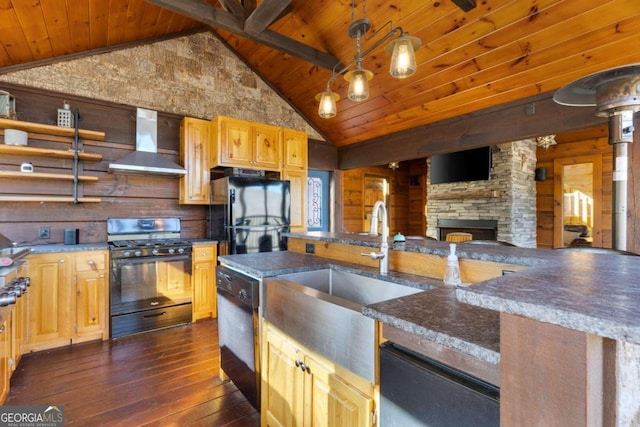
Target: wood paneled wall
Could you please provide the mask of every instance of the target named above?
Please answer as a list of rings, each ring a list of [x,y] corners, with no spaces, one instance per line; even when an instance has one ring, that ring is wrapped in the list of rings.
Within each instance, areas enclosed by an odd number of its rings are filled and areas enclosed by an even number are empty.
[[[182,236],[186,238],[204,238],[206,233],[206,207],[178,205],[178,178],[154,175],[128,175],[112,174],[108,172],[108,164],[119,159],[135,149],[136,108],[132,106],[110,103],[3,84],[3,88],[16,96],[19,120],[48,124],[56,124],[57,109],[62,107],[64,100],[69,100],[72,110],[78,109],[81,115],[80,128],[106,132],[106,141],[84,141],[85,151],[103,154],[101,162],[81,162],[82,174],[98,176],[99,182],[81,184],[81,195],[101,198],[102,202],[75,205],[71,203],[7,202],[0,203],[0,232],[14,241],[24,242],[36,239],[39,226],[49,226],[51,230],[51,243],[63,242],[63,230],[67,228],[79,228],[79,243],[106,242],[106,219],[114,217],[179,217],[182,221]],[[24,195],[33,194],[72,195],[72,185],[65,181],[0,179],[0,193],[5,194]],[[179,130],[180,116],[158,112],[158,140],[159,152],[178,163],[179,159]],[[71,174],[72,161],[42,157],[25,158],[21,156],[1,154],[0,159],[0,170],[19,170],[19,165],[24,161],[32,161],[37,172]],[[30,135],[29,145],[58,149],[72,148],[72,138],[54,138]]]
[[[599,127],[559,135],[555,136],[558,144],[547,149],[537,148],[537,168],[544,167],[547,171],[547,177],[545,181],[537,181],[536,185],[537,197],[537,247],[542,248],[554,248],[554,234],[562,231],[554,229],[554,206],[562,201],[554,199],[554,183],[559,177],[554,175],[554,160],[561,159],[573,159],[586,155],[602,156],[602,168],[601,185],[602,189],[601,226],[602,247],[610,248],[612,244],[611,236],[612,212],[612,148],[608,143],[608,126]]]
[[[399,232],[407,235],[409,227],[409,167],[403,163],[399,169],[393,170],[385,166],[380,166],[354,169],[343,171],[335,171],[338,176],[336,192],[341,196],[340,204],[341,212],[336,215],[337,226],[335,231],[342,232],[350,232],[354,233],[368,231],[364,226],[366,215],[371,212],[365,212],[364,205],[364,175],[373,175],[388,178],[390,193],[389,202],[387,208],[389,216],[389,229],[391,236]]]

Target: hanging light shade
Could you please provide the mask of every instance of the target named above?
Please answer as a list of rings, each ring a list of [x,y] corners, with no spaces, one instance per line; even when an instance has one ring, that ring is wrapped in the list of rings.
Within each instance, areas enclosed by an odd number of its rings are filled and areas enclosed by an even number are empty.
[[[336,102],[340,98],[338,94],[332,92],[328,86],[326,91],[316,95],[316,99],[319,103],[318,113],[320,117],[325,118],[330,118],[335,117],[337,113],[337,109]]]
[[[417,67],[416,65],[415,52],[421,45],[421,41],[416,37],[405,35],[402,36],[389,42],[385,47],[385,51],[391,55],[391,59],[389,71],[392,77],[400,79],[406,78],[414,74]]]
[[[369,96],[369,89],[368,82],[373,77],[373,73],[358,66],[357,70],[350,71],[345,74],[344,77],[349,83],[348,94],[348,98],[354,101],[361,101],[366,100]]]

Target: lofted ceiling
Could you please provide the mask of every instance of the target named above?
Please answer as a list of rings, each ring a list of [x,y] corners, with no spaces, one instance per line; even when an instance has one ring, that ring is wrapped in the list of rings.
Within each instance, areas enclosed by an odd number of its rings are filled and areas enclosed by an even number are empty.
[[[0,74],[151,40],[177,36],[202,28],[211,29],[334,145],[340,147],[369,140],[554,90],[581,77],[604,69],[640,62],[640,1],[633,0],[369,0],[366,4],[366,16],[372,23],[370,37],[375,31],[386,32],[388,21],[421,39],[423,45],[416,53],[418,69],[413,76],[399,81],[388,74],[389,57],[380,46],[364,59],[362,66],[375,74],[370,82],[370,97],[366,101],[354,102],[346,99],[347,83],[341,76],[332,83],[331,89],[340,95],[337,117],[326,119],[318,117],[315,95],[323,91],[332,74],[331,67],[338,63],[346,64],[353,59],[353,40],[346,35],[351,19],[351,0],[65,0],[0,0]],[[356,19],[363,17],[362,0],[356,0]],[[363,50],[376,41],[376,36],[363,43]]]

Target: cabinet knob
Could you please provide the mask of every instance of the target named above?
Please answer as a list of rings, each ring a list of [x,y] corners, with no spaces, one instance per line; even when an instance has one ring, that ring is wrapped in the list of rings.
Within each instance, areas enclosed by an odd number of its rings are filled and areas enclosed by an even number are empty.
[[[60,263],[64,263],[65,261],[65,259],[60,259],[59,261]]]
[[[92,270],[96,271],[98,270],[96,264],[93,260],[89,260],[88,263],[88,264]]]
[[[305,364],[300,360],[299,359],[295,361],[296,368],[297,367],[299,367],[302,371],[303,372],[307,371],[309,369],[308,365]]]

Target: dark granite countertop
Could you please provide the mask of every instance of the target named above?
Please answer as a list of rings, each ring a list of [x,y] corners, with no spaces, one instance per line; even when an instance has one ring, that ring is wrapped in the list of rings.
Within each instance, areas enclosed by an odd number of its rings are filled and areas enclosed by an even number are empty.
[[[107,242],[98,242],[94,243],[85,243],[73,245],[67,245],[60,243],[47,244],[39,245],[32,245],[28,246],[30,249],[32,254],[59,253],[62,252],[75,252],[97,250],[107,250],[108,246]]]
[[[401,273],[391,272],[386,276],[381,276],[377,269],[294,252],[273,252],[223,256],[219,257],[220,262],[259,279],[297,272],[328,268],[354,272],[367,276],[409,286],[424,288],[424,292],[363,307],[363,314],[387,324],[420,336],[443,346],[452,348],[487,362],[495,364],[499,363],[499,316],[497,312],[461,303],[456,298],[455,289],[445,287],[441,280]]]
[[[484,245],[457,243],[456,252],[460,258],[467,258],[476,260],[497,262],[529,266],[542,265],[557,259],[559,253],[553,250]],[[378,248],[380,244],[380,237],[372,236],[365,234],[334,233],[324,232],[308,232],[306,233],[286,233],[284,236],[303,239]],[[391,237],[389,241],[389,250],[395,250],[445,256],[449,255],[449,242],[423,239],[407,239],[405,243],[395,245]]]
[[[542,267],[533,267],[508,276],[489,280],[470,287],[457,289],[456,294],[460,301],[489,309],[512,314],[604,337],[640,345],[640,257],[632,256],[579,253],[565,253],[560,260]]]
[[[532,249],[497,246],[458,244],[457,251],[460,258],[466,258],[525,265],[531,267],[506,276],[496,278],[471,286],[457,289],[456,296],[460,302],[500,312],[509,313],[617,340],[640,344],[640,261],[640,257],[604,254],[582,253],[562,250]],[[369,246],[376,246],[380,238],[367,236],[333,233],[291,233],[290,237]],[[424,240],[420,241],[407,241],[400,250],[447,255],[448,242]]]

